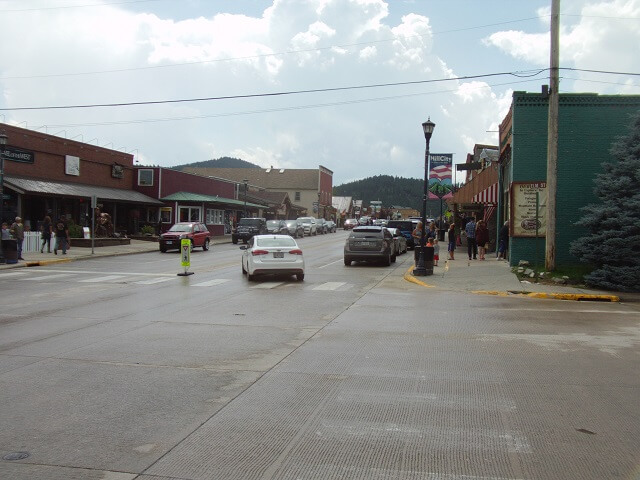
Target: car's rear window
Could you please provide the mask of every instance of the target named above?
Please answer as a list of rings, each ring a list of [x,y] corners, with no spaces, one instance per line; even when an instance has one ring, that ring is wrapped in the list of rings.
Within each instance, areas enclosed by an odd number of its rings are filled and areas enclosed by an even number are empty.
[[[281,237],[275,238],[266,237],[262,238],[256,238],[256,246],[263,247],[292,247],[296,246],[295,241],[290,237]]]
[[[405,231],[412,231],[413,229],[413,223],[410,221],[389,221],[387,225],[390,228],[396,228]]]
[[[258,226],[261,224],[261,220],[259,219],[252,219],[244,218],[239,220],[239,225],[247,225]]]

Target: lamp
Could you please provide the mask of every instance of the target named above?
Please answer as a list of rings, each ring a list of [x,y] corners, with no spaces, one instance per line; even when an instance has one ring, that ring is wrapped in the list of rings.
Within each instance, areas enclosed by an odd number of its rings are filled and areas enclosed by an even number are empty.
[[[424,187],[422,213],[422,223],[420,252],[416,263],[416,267],[413,271],[414,276],[424,276],[433,274],[433,270],[432,266],[433,258],[431,260],[431,268],[427,271],[425,263],[425,238],[427,201],[429,189],[429,147],[430,141],[435,125],[432,121],[431,123],[430,116],[427,121],[422,124],[424,134],[426,142],[425,158],[424,163],[425,174],[424,175]]]
[[[4,203],[4,158],[3,156],[5,147],[7,143],[8,138],[4,130],[0,132],[0,225],[2,222],[4,213],[3,209]],[[0,263],[5,263],[5,260],[2,246],[2,242],[0,240]]]
[[[243,217],[247,218],[247,193],[248,179],[243,179],[244,189],[244,210]]]

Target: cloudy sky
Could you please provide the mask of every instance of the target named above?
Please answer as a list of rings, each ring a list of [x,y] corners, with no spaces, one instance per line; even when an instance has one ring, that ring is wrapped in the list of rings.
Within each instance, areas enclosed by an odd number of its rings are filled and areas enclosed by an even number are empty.
[[[0,121],[134,154],[140,164],[169,166],[229,156],[276,168],[316,168],[321,164],[334,171],[334,185],[379,174],[422,178],[425,142],[420,124],[430,118],[436,125],[430,146],[433,153],[454,153],[454,163],[463,162],[475,143],[497,144],[497,127],[509,108],[513,90],[537,92],[548,82],[550,0],[103,0],[0,0],[3,36],[0,45]],[[562,70],[560,91],[640,95],[640,0],[561,0],[561,67],[622,73],[620,74]],[[119,106],[56,109],[35,107],[85,106],[115,103]]]

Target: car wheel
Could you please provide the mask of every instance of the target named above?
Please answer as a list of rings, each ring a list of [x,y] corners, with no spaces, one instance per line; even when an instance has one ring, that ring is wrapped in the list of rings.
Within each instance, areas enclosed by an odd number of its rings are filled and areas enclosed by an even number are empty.
[[[241,262],[242,270],[242,274],[246,274],[247,272],[244,266],[244,264],[245,263]]]
[[[350,266],[352,262],[347,256],[346,258],[345,256],[344,261],[345,266]]]
[[[397,257],[395,253],[394,255],[391,256],[391,262],[396,262]]]
[[[162,246],[160,246],[160,248],[159,248],[161,253],[166,253],[167,251],[166,247]]]
[[[248,281],[254,281],[255,279],[255,275],[253,274],[248,274],[247,277]]]
[[[391,255],[389,254],[383,261],[383,265],[386,266],[390,266],[391,264]]]
[[[304,273],[299,273],[301,274],[296,274],[296,277],[298,281],[302,282],[304,279],[304,275],[305,277]]]
[[[233,244],[237,244],[238,243],[238,239],[233,237],[232,238],[232,242]]]
[[[210,246],[210,239],[208,238],[206,238],[202,247],[203,251],[205,251],[209,250]]]

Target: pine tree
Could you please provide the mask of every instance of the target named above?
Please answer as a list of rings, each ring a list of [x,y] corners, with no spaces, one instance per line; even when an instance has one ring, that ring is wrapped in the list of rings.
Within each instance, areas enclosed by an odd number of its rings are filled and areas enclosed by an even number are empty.
[[[613,162],[603,163],[603,173],[596,175],[594,193],[602,202],[583,207],[585,214],[576,224],[587,228],[590,233],[572,243],[570,251],[581,260],[596,267],[585,279],[588,285],[608,289],[633,292],[640,291],[640,113],[633,118],[630,134],[614,143],[610,151],[615,160]]]

